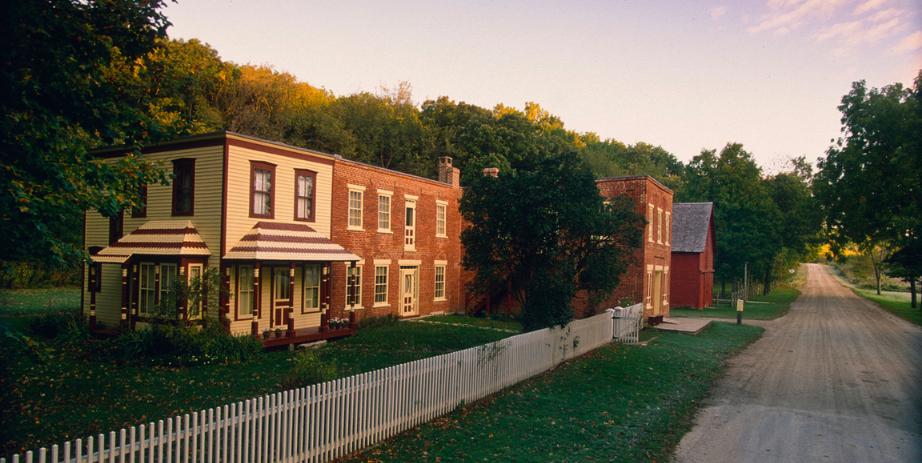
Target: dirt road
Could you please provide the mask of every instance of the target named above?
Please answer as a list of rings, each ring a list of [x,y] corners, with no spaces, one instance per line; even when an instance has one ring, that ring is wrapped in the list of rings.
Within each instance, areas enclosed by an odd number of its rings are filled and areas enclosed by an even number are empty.
[[[840,462],[922,462],[922,329],[887,313],[856,296],[829,274],[826,267],[810,263],[805,289],[786,316],[765,324],[766,332],[762,338],[732,360],[728,370],[699,414],[694,427],[681,441],[675,456],[677,462],[798,462],[817,461]]]

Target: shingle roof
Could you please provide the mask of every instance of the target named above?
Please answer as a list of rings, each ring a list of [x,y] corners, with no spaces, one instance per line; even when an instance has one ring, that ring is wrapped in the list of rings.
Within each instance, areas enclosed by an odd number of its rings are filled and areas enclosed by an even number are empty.
[[[672,214],[672,228],[671,243],[673,252],[703,252],[706,244],[710,221],[713,210],[713,202],[698,202],[696,203],[674,203]]]
[[[106,263],[124,263],[133,255],[204,256],[209,256],[210,252],[192,222],[187,220],[161,220],[147,222],[128,234],[122,237],[115,243],[103,249],[90,258],[95,262]]]
[[[264,222],[257,222],[249,232],[241,238],[239,242],[232,246],[226,254],[223,259],[250,260],[314,261],[358,261],[360,257],[346,250],[307,225],[299,224]]]

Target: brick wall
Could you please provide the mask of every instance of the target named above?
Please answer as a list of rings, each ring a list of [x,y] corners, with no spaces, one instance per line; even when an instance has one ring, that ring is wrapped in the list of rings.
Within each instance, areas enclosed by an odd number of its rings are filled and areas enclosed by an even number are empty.
[[[461,220],[458,205],[461,193],[458,170],[453,168],[450,184],[338,158],[334,165],[333,174],[331,239],[362,258],[361,295],[361,309],[356,311],[357,319],[401,313],[401,287],[399,275],[401,264],[418,266],[419,315],[463,310],[464,299],[462,294],[460,258],[461,254],[460,232]],[[346,304],[346,263],[333,263],[332,317],[344,317]],[[364,187],[362,210],[362,231],[350,230],[348,226],[349,192],[351,186]],[[404,244],[407,196],[416,198],[416,237],[415,250],[406,250]],[[375,260],[388,267],[387,305],[374,303]],[[390,233],[378,231],[379,191],[390,196]],[[446,261],[445,301],[435,301],[435,261]],[[444,201],[446,205],[446,237],[436,237],[436,201]]]

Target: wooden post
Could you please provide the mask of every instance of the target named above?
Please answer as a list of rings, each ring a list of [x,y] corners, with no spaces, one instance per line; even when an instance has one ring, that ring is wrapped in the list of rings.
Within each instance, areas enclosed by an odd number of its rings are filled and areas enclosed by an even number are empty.
[[[252,325],[252,333],[255,337],[259,335],[259,323],[261,302],[260,287],[260,263],[256,262],[254,265],[253,276],[253,308],[252,312],[253,316]]]
[[[89,265],[89,269],[88,284],[90,292],[90,309],[89,322],[91,331],[96,329],[96,292],[97,288],[99,265],[92,261]]]
[[[128,311],[128,274],[129,266],[126,262],[121,265],[121,296],[120,319],[120,327],[124,329],[129,328]]]
[[[321,276],[321,318],[320,331],[323,332],[327,330],[329,318],[329,312],[331,308],[331,264],[327,262],[322,265]]]
[[[139,318],[139,310],[137,297],[130,297],[131,311],[130,326],[131,330],[136,328],[137,319]],[[131,280],[131,284],[129,288],[129,293],[137,289],[138,285],[139,271],[137,263],[131,265],[131,271],[130,276]],[[134,294],[137,294],[136,290]]]
[[[293,313],[294,301],[295,279],[295,267],[294,262],[289,262],[289,306],[286,311],[287,315],[287,336],[291,337],[295,334]]]
[[[177,267],[179,286],[180,288],[185,287],[187,292],[184,294],[179,294],[176,299],[177,307],[177,314],[180,321],[187,321],[187,308],[188,304],[187,295],[189,287],[186,278],[186,266],[189,264],[182,259]]]
[[[224,325],[229,329],[230,325],[230,318],[229,314],[230,308],[229,304],[230,294],[230,266],[228,265],[222,267],[222,289],[219,294],[219,299],[221,307],[221,311],[219,317]]]

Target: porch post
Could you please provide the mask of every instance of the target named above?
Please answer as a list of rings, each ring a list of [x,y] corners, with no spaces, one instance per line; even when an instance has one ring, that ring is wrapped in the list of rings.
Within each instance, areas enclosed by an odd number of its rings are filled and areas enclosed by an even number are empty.
[[[222,324],[229,329],[230,323],[229,308],[230,290],[230,266],[225,265],[222,269],[222,289],[219,294],[219,300],[221,304],[221,311],[219,314]]]
[[[295,265],[293,261],[289,263],[289,282],[290,286],[289,291],[289,306],[286,312],[287,314],[287,336],[294,336],[295,331],[294,326],[293,310],[294,306],[295,277]]]
[[[121,265],[121,296],[120,319],[120,327],[124,329],[129,327],[128,314],[128,274],[129,266],[126,262]]]
[[[130,328],[133,329],[136,327],[136,323],[139,316],[139,311],[137,297],[130,297],[131,311],[130,324]],[[138,266],[136,262],[131,265],[131,271],[130,276],[131,280],[131,284],[129,288],[129,292],[132,292],[132,290],[138,288]]]
[[[96,328],[96,294],[98,278],[99,278],[98,271],[98,265],[92,261],[89,265],[88,280],[88,284],[90,292],[90,310],[89,319],[90,329],[93,330]]]
[[[260,263],[256,262],[254,265],[253,278],[253,308],[252,312],[253,316],[251,329],[254,336],[259,336],[259,323],[261,303],[260,284]]]
[[[321,276],[321,318],[320,331],[323,332],[327,330],[329,317],[329,313],[331,306],[331,264],[327,262],[322,265]]]
[[[184,262],[181,258],[179,265],[177,267],[178,274],[177,278],[180,283],[179,287],[185,287],[186,289],[185,294],[180,294],[177,298],[177,314],[180,321],[187,321],[187,308],[188,302],[187,298],[188,286],[188,281],[185,279],[186,275],[185,268],[188,262]]]

